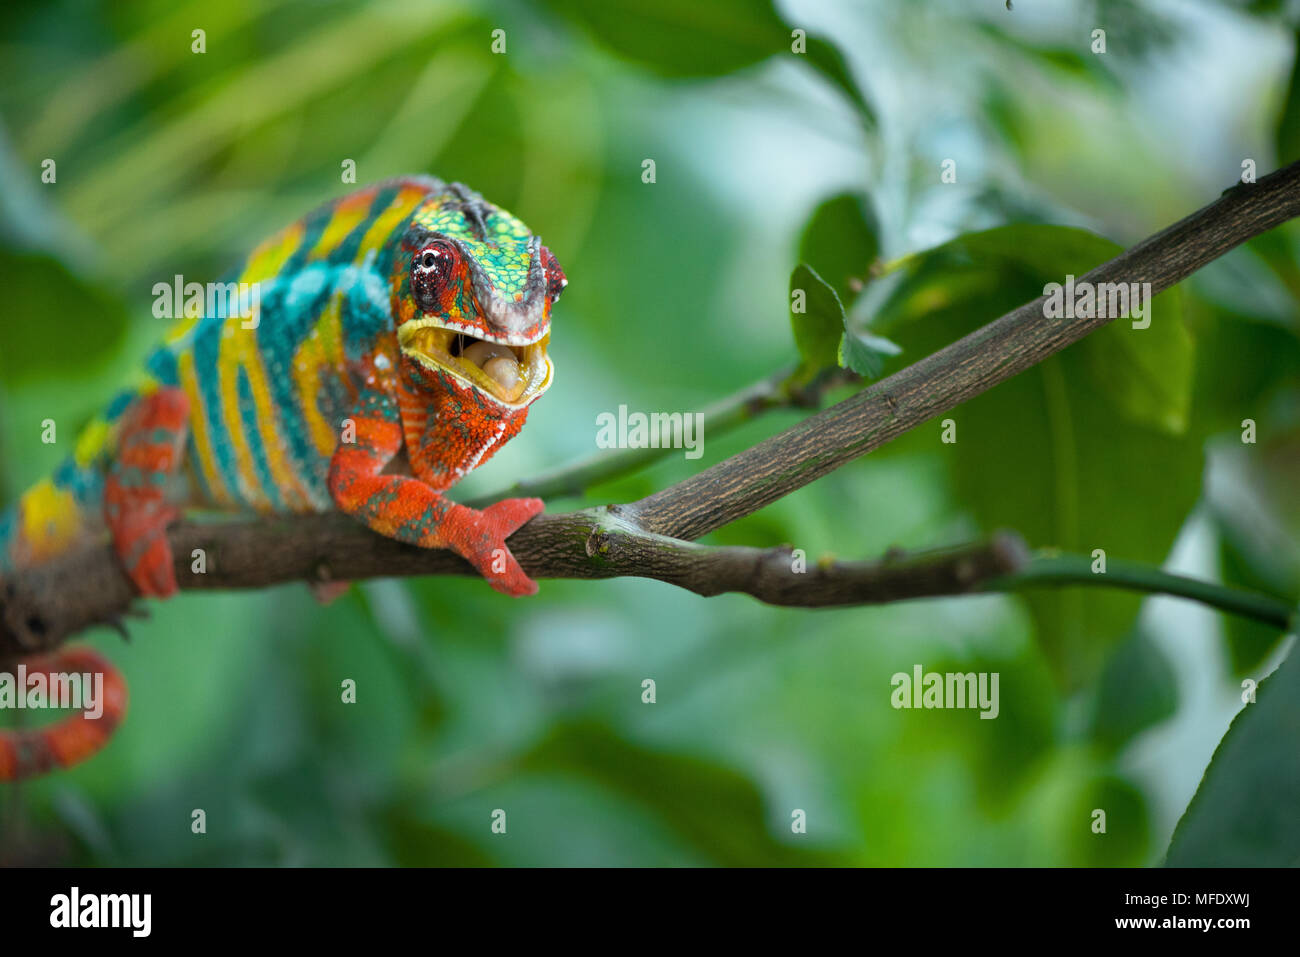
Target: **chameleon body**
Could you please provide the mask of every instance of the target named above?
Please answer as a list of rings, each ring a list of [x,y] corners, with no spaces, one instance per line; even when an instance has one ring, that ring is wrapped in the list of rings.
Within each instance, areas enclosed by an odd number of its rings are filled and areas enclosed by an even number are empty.
[[[495,589],[514,596],[537,591],[505,545],[505,538],[544,507],[538,499],[507,499],[478,512],[447,499],[441,494],[519,432],[530,406],[551,384],[554,369],[547,353],[552,308],[567,280],[557,261],[523,223],[465,187],[425,177],[405,177],[366,187],[322,206],[260,244],[218,288],[256,288],[255,309],[222,308],[182,318],[146,361],[139,383],[119,394],[79,437],[73,456],[0,517],[0,579],[62,554],[92,536],[108,537],[140,594],[165,599],[177,590],[165,529],[187,507],[268,513],[343,511],[383,535],[419,546],[451,548],[471,562]],[[126,712],[125,686],[105,661],[82,649],[29,665],[29,669],[82,670],[92,655],[110,690],[103,719],[93,722],[80,715],[48,728],[0,734],[0,780],[14,780],[78,762],[101,747]]]

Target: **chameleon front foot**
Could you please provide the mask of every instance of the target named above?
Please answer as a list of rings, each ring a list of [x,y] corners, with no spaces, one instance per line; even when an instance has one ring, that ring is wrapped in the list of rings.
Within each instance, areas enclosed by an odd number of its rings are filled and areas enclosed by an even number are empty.
[[[539,586],[523,570],[505,543],[506,538],[544,509],[542,500],[535,498],[514,498],[498,502],[480,511],[458,505],[450,510],[439,530],[447,545],[471,563],[496,591],[512,596],[536,595]]]

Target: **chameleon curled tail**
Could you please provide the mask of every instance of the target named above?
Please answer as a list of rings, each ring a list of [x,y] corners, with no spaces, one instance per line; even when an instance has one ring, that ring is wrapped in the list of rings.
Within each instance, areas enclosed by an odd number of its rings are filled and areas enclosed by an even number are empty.
[[[88,648],[65,649],[57,654],[29,660],[24,664],[27,676],[42,675],[48,678],[61,674],[88,674],[102,676],[102,688],[96,704],[97,717],[87,711],[71,716],[51,726],[0,732],[0,782],[21,780],[80,763],[98,752],[107,742],[126,714],[128,698],[125,681],[117,670],[97,652]]]
[[[161,480],[178,466],[188,402],[178,389],[160,389],[132,397],[110,424],[116,450],[111,461],[73,461],[23,495],[12,509],[0,515],[0,577],[57,557],[87,537],[107,531],[120,560],[141,594],[164,597],[177,590],[164,536],[166,526],[177,511],[165,503]],[[15,689],[17,696],[27,696],[32,677],[44,676],[52,689],[57,675],[99,676],[101,693],[82,712],[47,727],[0,731],[0,782],[15,781],[79,764],[101,750],[125,717],[128,697],[123,676],[103,657],[89,648],[74,648],[22,662],[25,678]],[[61,705],[51,693],[46,704]]]

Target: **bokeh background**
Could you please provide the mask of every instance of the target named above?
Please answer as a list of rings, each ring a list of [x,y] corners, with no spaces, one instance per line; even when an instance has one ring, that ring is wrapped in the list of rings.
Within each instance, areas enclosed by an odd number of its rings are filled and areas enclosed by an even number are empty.
[[[67,454],[73,437],[163,331],[149,311],[153,282],[217,277],[266,234],[343,191],[341,163],[355,159],[359,184],[410,171],[463,181],[522,217],[554,250],[572,280],[554,319],[555,384],[520,437],[461,487],[476,494],[595,452],[596,415],[618,409],[694,411],[794,360],[787,277],[807,260],[839,290],[856,325],[899,343],[894,370],[1214,199],[1253,159],[1261,174],[1300,156],[1296,2],[1197,0],[998,1],[547,0],[543,2],[82,2],[5,4],[0,16],[0,274],[0,499],[8,501]],[[256,593],[188,595],[154,608],[127,645],[109,632],[91,638],[123,667],[132,689],[131,716],[108,750],[77,770],[0,792],[0,857],[9,862],[116,864],[883,865],[1147,865],[1163,861],[1173,830],[1241,701],[1240,679],[1268,674],[1287,650],[1281,634],[1184,603],[1091,588],[816,612],[769,608],[739,595],[703,599],[652,581],[546,582],[534,600],[506,601],[479,581],[368,581],[325,609],[301,585]],[[1295,599],[1300,595],[1300,230],[1293,224],[1239,249],[1156,301],[1152,330],[1108,329],[957,411],[959,443],[943,446],[934,422],[706,540],[799,548],[848,558],[960,542],[997,527],[1018,528],[1033,544],[1138,559]],[[1234,774],[1182,863],[1295,862],[1297,776],[1257,749],[1254,774]],[[891,674],[925,669],[1000,672],[1001,715],[891,709]],[[779,412],[707,441],[699,463],[678,456],[550,509],[638,498],[795,422],[799,413]],[[1287,725],[1244,737],[1297,751]],[[39,443],[44,418],[59,422],[59,444]],[[1243,418],[1258,422],[1258,445],[1239,441]],[[344,678],[358,681],[358,703],[339,703]],[[490,833],[493,809],[508,811],[507,835]],[[790,52],[793,28],[808,31],[808,53]],[[794,808],[807,812],[808,833],[790,833]],[[642,679],[657,681],[657,703],[641,703]],[[1092,833],[1093,808],[1107,810],[1107,834]],[[194,808],[207,812],[207,834],[190,832]],[[57,182],[40,182],[44,159],[57,161]]]

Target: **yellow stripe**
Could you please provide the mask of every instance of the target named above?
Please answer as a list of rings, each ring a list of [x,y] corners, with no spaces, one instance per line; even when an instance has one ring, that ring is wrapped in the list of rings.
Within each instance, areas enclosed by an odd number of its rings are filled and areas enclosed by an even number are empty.
[[[270,392],[262,354],[252,334],[242,337],[237,333],[230,341],[240,341],[245,344],[240,348],[240,363],[246,374],[256,413],[257,426],[271,476],[287,507],[296,510],[310,509],[311,504],[310,495],[292,466],[285,452],[287,444],[277,430],[277,417],[275,404]]]
[[[234,502],[217,467],[208,425],[208,417],[196,379],[192,353],[188,349],[178,356],[178,367],[180,382],[189,400],[191,408],[190,423],[202,475],[213,498],[218,504],[232,506]]]
[[[305,226],[302,221],[298,221],[259,245],[250,256],[238,281],[242,283],[261,282],[277,276],[284,264],[294,253],[303,239]]]
[[[407,186],[399,190],[393,201],[375,220],[366,233],[357,252],[356,262],[362,262],[367,254],[383,245],[400,221],[410,214],[427,193],[423,187]]]
[[[375,194],[375,189],[367,189],[361,192],[350,195],[337,203],[330,220],[308,257],[309,261],[327,257],[356,227],[366,217],[373,202]]]
[[[293,375],[308,433],[321,456],[331,455],[337,446],[336,426],[326,421],[319,409],[320,379],[322,369],[330,368],[340,370],[344,368],[341,316],[342,293],[336,293],[331,298],[314,327],[299,345],[294,355]]]
[[[241,328],[238,319],[224,324],[217,365],[218,383],[225,437],[234,455],[236,476],[241,496],[251,506],[261,509],[269,508],[270,502],[258,481],[240,410],[238,387],[238,373],[245,358],[257,350],[254,330]]]
[[[331,455],[337,446],[337,425],[326,421],[319,408],[321,370],[334,370],[346,378],[341,317],[342,294],[335,294],[331,299],[312,330],[299,345],[294,355],[293,374],[309,436],[321,455]],[[399,190],[390,204],[369,227],[358,249],[356,261],[361,262],[370,251],[377,249],[388,239],[394,229],[428,194],[423,187],[412,185]],[[337,211],[327,231],[332,231],[340,218]],[[335,238],[340,242],[348,233],[343,233]],[[373,193],[366,198],[368,203],[373,201]]]
[[[97,417],[87,424],[79,436],[74,451],[74,461],[78,468],[86,468],[106,450],[114,429],[106,420]]]
[[[285,452],[286,443],[276,430],[276,412],[260,350],[253,330],[240,328],[238,320],[231,320],[225,327],[218,364],[219,388],[223,402],[223,414],[227,435],[234,453],[237,474],[241,482],[241,491],[249,502],[258,508],[271,509],[272,502],[260,483],[239,403],[237,384],[239,370],[244,371],[253,400],[257,426],[272,481],[290,509],[304,510],[311,507],[311,497],[290,464]]]
[[[81,513],[72,492],[58,487],[48,478],[36,484],[21,496],[19,505],[23,526],[23,538],[31,561],[40,562],[59,555],[75,541],[82,528]]]

